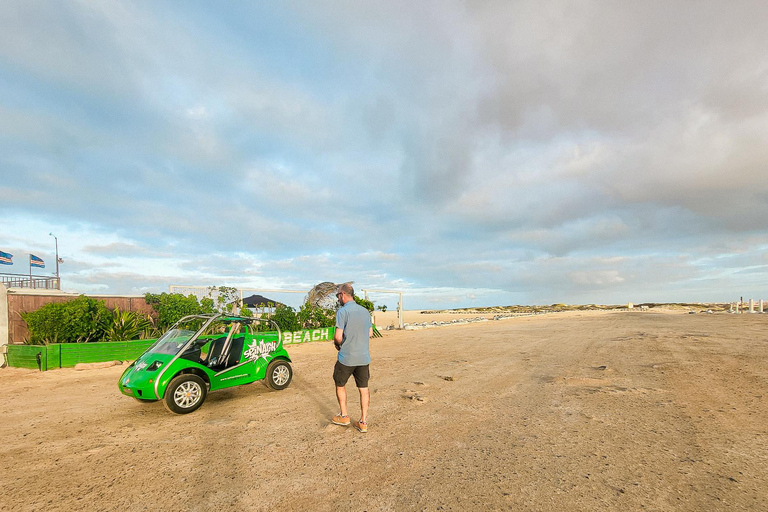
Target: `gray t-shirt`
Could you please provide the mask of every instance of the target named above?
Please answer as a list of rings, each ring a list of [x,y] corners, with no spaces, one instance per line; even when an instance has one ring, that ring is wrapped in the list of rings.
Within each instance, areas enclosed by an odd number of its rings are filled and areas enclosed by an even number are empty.
[[[345,366],[362,366],[370,364],[369,343],[369,330],[371,326],[371,319],[369,311],[353,301],[349,301],[337,311],[336,320],[336,328],[343,329],[343,339],[341,348],[338,354],[338,361]]]

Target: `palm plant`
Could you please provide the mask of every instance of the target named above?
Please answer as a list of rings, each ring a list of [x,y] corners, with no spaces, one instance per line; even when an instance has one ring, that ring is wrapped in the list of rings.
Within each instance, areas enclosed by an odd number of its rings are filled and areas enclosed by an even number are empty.
[[[121,311],[117,306],[113,313],[113,321],[111,325],[107,330],[106,337],[112,341],[123,341],[139,339],[151,329],[152,323],[148,317],[132,311]]]

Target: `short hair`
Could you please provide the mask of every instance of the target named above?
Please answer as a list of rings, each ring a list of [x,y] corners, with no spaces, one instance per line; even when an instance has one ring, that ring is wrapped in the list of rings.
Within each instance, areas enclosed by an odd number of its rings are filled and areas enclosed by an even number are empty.
[[[343,293],[349,295],[349,296],[354,298],[354,290],[351,284],[352,283],[344,283],[340,285],[339,285],[337,289],[337,293]]]

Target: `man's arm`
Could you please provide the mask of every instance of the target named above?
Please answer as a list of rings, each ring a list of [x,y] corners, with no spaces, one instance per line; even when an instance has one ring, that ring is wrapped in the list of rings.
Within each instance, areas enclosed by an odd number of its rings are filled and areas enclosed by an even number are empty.
[[[340,350],[342,342],[343,342],[343,329],[337,327],[334,334],[334,345],[336,346],[337,350]]]

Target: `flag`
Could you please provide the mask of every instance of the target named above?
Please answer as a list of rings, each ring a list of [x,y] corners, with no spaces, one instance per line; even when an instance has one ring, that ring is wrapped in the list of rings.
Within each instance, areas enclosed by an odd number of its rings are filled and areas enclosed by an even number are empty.
[[[12,259],[13,255],[12,254],[1,251],[0,252],[0,264],[8,265],[12,265],[13,264]]]
[[[30,266],[39,267],[39,268],[43,268],[45,267],[44,260],[34,255],[30,254]]]

